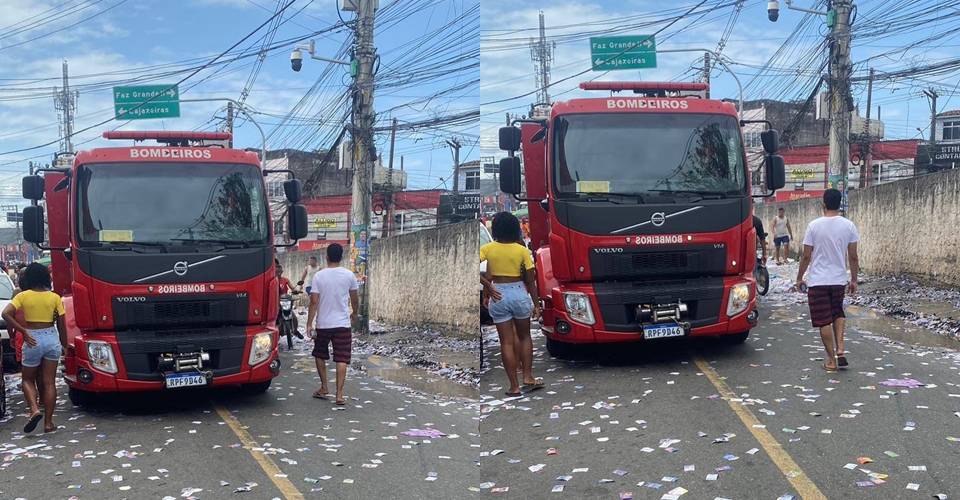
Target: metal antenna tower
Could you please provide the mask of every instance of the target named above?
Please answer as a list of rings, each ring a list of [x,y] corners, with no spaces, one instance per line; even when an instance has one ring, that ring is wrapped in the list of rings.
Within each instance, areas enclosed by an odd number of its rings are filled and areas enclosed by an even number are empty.
[[[64,59],[62,67],[63,81],[63,87],[59,89],[54,88],[54,102],[58,115],[60,135],[60,146],[61,152],[73,152],[72,138],[74,127],[74,119],[77,107],[78,91],[71,91],[69,87],[68,70],[68,64]]]
[[[550,68],[554,58],[555,42],[548,42],[545,33],[545,24],[543,11],[539,11],[539,39],[530,39],[531,57],[534,64],[537,88],[538,88],[536,105],[550,105],[549,89],[550,81]]]

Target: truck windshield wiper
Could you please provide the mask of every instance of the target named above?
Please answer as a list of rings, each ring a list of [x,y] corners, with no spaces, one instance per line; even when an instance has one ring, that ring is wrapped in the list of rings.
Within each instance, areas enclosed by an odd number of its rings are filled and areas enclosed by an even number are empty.
[[[156,242],[125,241],[101,241],[100,243],[101,247],[105,245],[111,250],[131,250],[136,251],[136,247],[143,248],[158,248],[165,252],[168,249],[164,243]]]
[[[185,243],[206,244],[221,245],[225,248],[249,248],[251,243],[243,241],[220,239],[200,239],[178,238],[174,238],[170,241],[176,241]]]
[[[585,199],[589,201],[605,201],[616,204],[620,204],[623,201],[635,200],[640,203],[644,203],[643,195],[638,193],[619,193],[597,192],[580,192],[575,194],[581,199]]]
[[[670,194],[682,194],[699,195],[700,199],[704,199],[711,196],[714,199],[720,199],[727,198],[730,194],[726,192],[716,191],[688,190],[658,189],[648,190],[648,191],[657,193]]]

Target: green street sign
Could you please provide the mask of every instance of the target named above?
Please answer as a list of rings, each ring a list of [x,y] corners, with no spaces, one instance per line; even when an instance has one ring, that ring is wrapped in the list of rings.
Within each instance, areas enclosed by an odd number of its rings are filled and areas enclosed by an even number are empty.
[[[590,37],[592,70],[599,71],[652,68],[656,68],[656,44],[654,35],[637,35],[633,36]]]
[[[151,102],[141,105],[138,103],[115,104],[115,117],[119,120],[150,119],[176,118],[180,116],[180,102]]]
[[[126,86],[113,87],[113,92],[116,118],[125,120],[142,119],[175,118],[180,116],[179,95],[178,85],[170,84],[162,84],[158,85]]]

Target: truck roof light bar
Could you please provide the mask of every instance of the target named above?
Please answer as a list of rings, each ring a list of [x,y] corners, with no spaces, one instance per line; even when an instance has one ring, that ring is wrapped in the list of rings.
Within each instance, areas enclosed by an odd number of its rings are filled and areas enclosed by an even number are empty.
[[[648,97],[685,97],[692,96],[705,98],[710,85],[699,82],[645,82],[627,81],[617,82],[591,81],[581,83],[580,88],[584,90],[595,90],[617,92],[628,91]]]
[[[132,140],[136,141],[155,140],[160,143],[180,145],[184,146],[191,142],[212,141],[223,141],[232,139],[232,134],[228,132],[208,132],[186,131],[118,131],[107,131],[102,134],[103,138],[110,140]]]

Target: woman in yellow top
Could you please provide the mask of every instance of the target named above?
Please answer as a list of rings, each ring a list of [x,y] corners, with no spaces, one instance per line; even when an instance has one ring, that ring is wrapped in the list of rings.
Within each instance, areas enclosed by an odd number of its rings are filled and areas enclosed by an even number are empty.
[[[522,243],[521,227],[517,218],[508,212],[502,212],[495,215],[491,231],[494,241],[480,247],[480,262],[487,261],[487,276],[481,278],[485,294],[489,300],[488,311],[498,331],[501,347],[501,357],[510,385],[507,396],[518,396],[522,395],[517,373],[519,367],[523,371],[523,385],[531,390],[543,388],[542,380],[534,377],[532,368],[533,348],[530,334],[531,318],[539,317],[540,309],[536,286],[534,265],[530,252]]]
[[[55,379],[62,347],[66,345],[66,330],[64,307],[60,296],[51,291],[51,279],[47,267],[38,263],[31,263],[23,272],[20,279],[21,292],[14,296],[1,314],[6,324],[24,333],[24,343],[22,351],[22,383],[24,396],[30,409],[30,416],[24,428],[24,433],[30,433],[35,429],[41,418],[37,397],[42,391],[44,432],[52,432],[57,429],[53,419],[56,397]],[[18,322],[16,316],[18,310],[24,310],[25,325]]]

